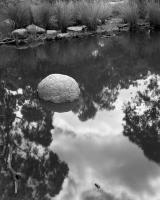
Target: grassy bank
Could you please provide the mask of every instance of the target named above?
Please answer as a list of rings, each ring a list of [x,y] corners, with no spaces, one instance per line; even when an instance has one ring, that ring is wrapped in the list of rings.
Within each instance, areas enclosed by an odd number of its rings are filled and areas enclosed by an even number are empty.
[[[139,19],[143,20],[150,23],[150,27],[154,29],[160,29],[160,0],[129,0],[125,2],[124,6],[120,8],[120,12],[121,16],[124,20],[126,22],[129,24],[131,30],[137,27],[137,26]]]
[[[160,0],[126,0],[122,3],[117,4],[113,5],[109,1],[103,0],[81,0],[79,1],[75,0],[71,0],[67,1],[61,0],[51,1],[53,0],[38,1],[34,1],[11,0],[3,0],[0,4],[0,32],[6,34],[11,33],[14,29],[23,28],[30,24],[34,24],[46,29],[52,29],[61,30],[61,32],[66,32],[67,27],[71,26],[82,25],[86,25],[89,31],[95,31],[99,25],[106,24],[107,20],[112,17],[116,16],[123,19],[124,23],[127,23],[131,31],[137,29],[139,20],[141,19],[145,22],[149,22],[151,27],[155,29],[160,28]],[[9,19],[12,24],[6,28],[4,21],[5,19]]]
[[[19,1],[6,4],[2,7],[0,11],[1,19],[9,19],[13,20],[15,24],[15,28],[21,28],[25,27],[30,24],[35,24],[47,29],[59,29],[65,32],[68,26],[76,25],[80,25],[82,24],[87,26],[89,30],[96,30],[98,24],[104,23],[107,18],[111,16],[111,6],[108,2],[101,0],[85,1],[87,0],[77,1],[64,1],[60,0],[53,2],[47,2],[49,1],[38,3],[39,4],[34,4],[30,2]]]

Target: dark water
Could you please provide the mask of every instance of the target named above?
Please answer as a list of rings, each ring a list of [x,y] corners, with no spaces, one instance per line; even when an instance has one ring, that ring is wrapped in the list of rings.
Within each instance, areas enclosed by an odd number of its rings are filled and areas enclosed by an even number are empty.
[[[1,81],[0,94],[0,200],[46,200],[50,199],[57,200],[160,200],[159,188],[160,178],[160,78],[160,34],[145,34],[133,35],[125,34],[111,38],[99,37],[93,37],[81,40],[61,41],[45,44],[35,48],[24,48],[18,49],[14,47],[0,46],[0,77]],[[43,103],[37,98],[36,87],[40,80],[52,73],[66,74],[76,79],[81,89],[81,96],[79,102],[72,104],[54,105]]]

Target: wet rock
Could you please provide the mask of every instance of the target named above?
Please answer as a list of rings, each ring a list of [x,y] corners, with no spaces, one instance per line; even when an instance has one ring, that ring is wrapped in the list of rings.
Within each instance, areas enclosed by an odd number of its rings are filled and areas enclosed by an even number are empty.
[[[73,78],[66,75],[58,74],[51,74],[42,80],[38,85],[38,92],[39,96],[41,99],[55,103],[59,103],[72,102],[78,99],[80,94],[80,90],[78,84]]]
[[[33,34],[42,34],[46,32],[46,30],[40,27],[33,24],[29,25],[25,28],[27,29],[28,33]]]
[[[57,36],[58,39],[66,38],[70,38],[72,35],[69,33],[59,33]]]
[[[118,24],[118,28],[121,29],[128,27],[128,24]]]
[[[4,38],[6,39],[2,40],[2,43],[9,45],[16,45],[16,40],[11,38]]]
[[[118,31],[123,31],[128,32],[129,31],[129,27],[128,24],[118,24],[117,27],[118,27]]]
[[[50,40],[55,39],[55,38],[57,35],[58,34],[56,30],[47,30],[46,35],[46,39]]]
[[[17,29],[13,31],[12,30],[12,35],[14,38],[21,39],[26,39],[28,36],[27,30],[23,28],[19,29]]]
[[[69,32],[82,32],[86,31],[87,27],[84,25],[80,26],[76,26],[68,27],[67,30]]]
[[[150,23],[143,20],[139,20],[138,22],[138,26],[143,29],[148,30],[146,29],[150,29]]]

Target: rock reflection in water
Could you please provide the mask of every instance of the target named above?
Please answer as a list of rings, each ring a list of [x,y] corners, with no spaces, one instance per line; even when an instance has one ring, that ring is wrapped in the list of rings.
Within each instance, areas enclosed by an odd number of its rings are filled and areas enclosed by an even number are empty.
[[[137,93],[136,97],[131,100],[125,107],[124,111],[125,115],[124,120],[125,121],[123,134],[129,138],[132,142],[136,144],[142,149],[144,153],[150,160],[154,161],[159,164],[160,162],[160,77],[157,75],[153,75],[147,79],[145,83],[146,87],[142,90],[142,89],[138,92]]]
[[[159,34],[153,36],[145,34],[131,35],[125,34],[112,38],[92,37],[85,40],[61,41],[53,43],[47,43],[43,46],[22,50],[11,47],[0,46],[0,79],[6,80],[8,89],[16,91],[19,88],[23,88],[23,95],[18,94],[12,98],[13,103],[9,107],[8,111],[4,106],[4,101],[2,104],[0,113],[5,113],[7,120],[0,116],[1,133],[6,126],[4,137],[1,137],[2,144],[7,144],[7,152],[1,161],[5,164],[1,167],[1,174],[4,178],[0,178],[0,198],[9,199],[14,199],[14,181],[8,169],[6,169],[8,157],[9,146],[13,147],[12,165],[13,169],[22,174],[22,178],[18,180],[18,191],[17,198],[24,200],[34,196],[35,198],[44,200],[48,195],[53,196],[59,193],[63,181],[68,173],[68,168],[66,164],[58,159],[59,155],[69,166],[71,174],[76,181],[80,186],[75,187],[74,193],[70,195],[73,184],[63,188],[62,193],[54,198],[60,200],[65,199],[74,200],[79,197],[79,199],[117,199],[117,197],[112,198],[112,194],[117,194],[117,190],[121,188],[127,193],[135,195],[132,199],[140,200],[159,199],[159,190],[153,186],[153,182],[157,187],[160,172],[158,165],[148,161],[137,146],[128,142],[127,136],[142,149],[147,157],[159,164],[159,154],[158,107],[154,99],[147,101],[145,100],[147,95],[143,95],[143,92],[139,93],[134,102],[131,101],[124,109],[125,118],[124,133],[127,137],[119,136],[123,130],[122,123],[123,113],[119,107],[118,113],[114,108],[117,98],[120,104],[127,98],[130,92],[130,85],[136,80],[145,78],[148,72],[159,74],[160,39]],[[65,74],[74,78],[79,84],[81,88],[81,98],[79,104],[70,108],[70,105],[64,106],[65,108],[40,103],[37,98],[33,98],[32,94],[40,80],[48,75],[55,73]],[[92,187],[96,181],[108,194],[90,193],[90,177],[93,181]],[[142,104],[151,110],[147,110],[142,113],[134,111],[134,107],[139,108]],[[123,98],[119,98],[121,90],[129,88],[128,93]],[[16,144],[12,144],[12,142],[7,140],[7,133],[11,133],[11,137],[13,137]],[[49,146],[51,142],[58,155],[51,152]],[[71,108],[73,112],[58,114],[54,112],[60,112],[69,111]],[[54,114],[53,122],[56,128],[52,127],[52,122],[51,118]],[[51,128],[53,132],[54,141],[52,142]],[[124,197],[123,196],[119,199],[130,199],[128,196]],[[147,89],[154,92],[154,86]],[[53,167],[46,163],[51,163],[54,159]],[[89,177],[88,169],[91,169],[92,172]],[[91,52],[98,52],[95,57]],[[24,90],[28,84],[31,88]],[[159,90],[155,88],[155,93]],[[52,181],[55,177],[54,185]],[[25,190],[25,194],[20,193]],[[158,94],[152,96],[158,97]],[[34,171],[33,168],[39,169]],[[156,197],[152,194],[156,193]]]
[[[5,200],[26,200],[30,199],[41,200],[47,200],[59,193],[61,189],[64,180],[68,173],[68,167],[66,163],[60,160],[57,154],[50,150],[49,146],[52,141],[51,129],[53,129],[52,122],[53,110],[46,110],[40,103],[32,89],[28,87],[21,93],[8,91],[4,82],[0,85],[0,199]]]
[[[143,34],[131,35],[124,35],[112,38],[101,38],[95,37],[82,40],[64,41],[55,42],[54,45],[51,43],[47,43],[43,46],[21,50],[16,49],[12,47],[8,47],[0,46],[0,76],[8,81],[12,87],[23,88],[29,84],[32,88],[36,88],[40,80],[50,74],[57,73],[68,75],[74,78],[80,85],[82,93],[82,100],[80,108],[77,114],[82,121],[85,121],[91,118],[94,118],[98,110],[110,110],[114,108],[114,103],[116,100],[120,90],[124,88],[128,88],[131,82],[143,77],[147,74],[149,70],[152,72],[159,72],[159,55],[160,51],[159,44],[159,35],[149,39],[147,35]],[[95,50],[99,52],[97,56],[93,58],[92,54]]]

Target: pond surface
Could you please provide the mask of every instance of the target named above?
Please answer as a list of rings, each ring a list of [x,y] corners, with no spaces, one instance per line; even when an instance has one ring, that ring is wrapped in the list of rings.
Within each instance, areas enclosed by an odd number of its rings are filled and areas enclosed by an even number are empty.
[[[28,49],[3,46],[0,47],[0,77],[1,81],[0,92],[0,179],[0,200],[28,200],[32,199],[37,200],[146,200],[160,200],[159,188],[160,180],[160,63],[160,34],[141,33],[132,35],[124,34],[110,38],[104,37],[93,37],[86,39],[77,39],[47,43],[38,47]],[[80,86],[81,94],[79,102],[72,104],[54,105],[43,103],[37,98],[36,87],[40,80],[52,73],[59,73],[68,75],[76,79]]]

